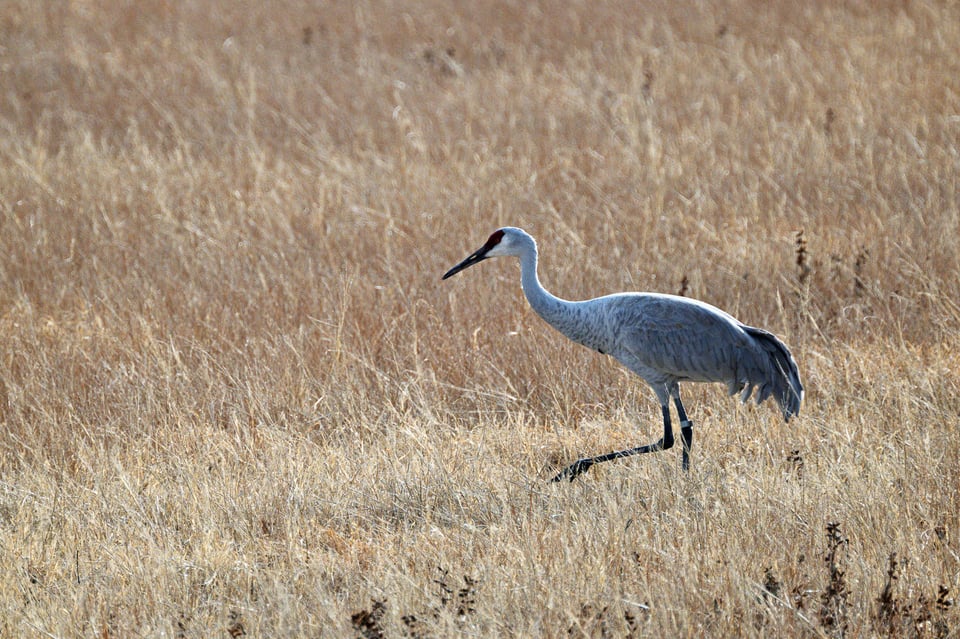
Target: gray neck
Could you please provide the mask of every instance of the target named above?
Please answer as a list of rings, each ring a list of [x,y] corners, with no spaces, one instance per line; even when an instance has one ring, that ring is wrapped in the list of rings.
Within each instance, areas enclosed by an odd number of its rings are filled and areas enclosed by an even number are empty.
[[[572,340],[595,349],[601,347],[596,344],[596,332],[592,330],[588,316],[581,312],[582,303],[567,301],[552,295],[541,285],[537,273],[538,258],[535,246],[532,251],[527,251],[520,257],[522,289],[530,305],[541,318]]]

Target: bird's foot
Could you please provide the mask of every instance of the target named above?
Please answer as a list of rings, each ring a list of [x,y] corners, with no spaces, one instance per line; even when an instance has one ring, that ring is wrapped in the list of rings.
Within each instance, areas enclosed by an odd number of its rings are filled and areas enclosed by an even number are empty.
[[[575,478],[589,470],[595,462],[595,460],[591,458],[583,458],[578,460],[556,476],[550,481],[557,482],[567,478],[572,482]]]

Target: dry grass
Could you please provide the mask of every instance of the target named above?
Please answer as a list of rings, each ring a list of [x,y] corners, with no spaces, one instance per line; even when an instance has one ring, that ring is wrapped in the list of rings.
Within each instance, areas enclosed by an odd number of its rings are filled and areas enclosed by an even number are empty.
[[[570,3],[466,3],[48,2],[13,0],[0,11],[0,636],[803,636],[958,636],[960,575],[960,178],[960,11],[955,3]],[[653,440],[660,415],[650,391],[611,361],[569,344],[533,315],[520,294],[516,264],[495,260],[442,284],[438,277],[504,223],[524,226],[540,239],[543,281],[570,299],[622,290],[684,291],[784,336],[797,357],[809,393],[799,420],[784,427],[772,406],[739,407],[717,387],[689,387],[686,401],[699,428],[690,475],[679,473],[679,452],[604,465],[571,485],[544,481],[578,455]]]

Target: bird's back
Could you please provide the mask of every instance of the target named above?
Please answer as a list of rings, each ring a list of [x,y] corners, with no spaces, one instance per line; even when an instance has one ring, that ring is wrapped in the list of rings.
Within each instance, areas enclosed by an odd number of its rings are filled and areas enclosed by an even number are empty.
[[[786,419],[797,413],[802,392],[796,365],[786,346],[770,333],[744,325],[720,309],[694,299],[663,294],[643,293],[624,293],[586,301],[604,324],[602,332],[608,341],[603,349],[657,389],[684,381],[725,383],[731,393],[742,392],[745,401],[756,387],[758,403],[772,395],[777,399]]]
[[[692,299],[668,295],[639,293],[626,293],[597,299],[607,308],[605,315],[610,324],[613,341],[612,356],[632,359],[665,379],[711,382],[724,381],[734,373],[733,367],[735,350],[749,348],[749,343],[737,320],[712,306]],[[647,379],[650,375],[637,372]]]

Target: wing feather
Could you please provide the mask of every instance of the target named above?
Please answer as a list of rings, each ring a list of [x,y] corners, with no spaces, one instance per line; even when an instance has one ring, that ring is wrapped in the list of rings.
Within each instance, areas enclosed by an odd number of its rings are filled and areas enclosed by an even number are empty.
[[[720,309],[694,299],[658,294],[624,294],[606,297],[608,329],[614,337],[610,354],[653,385],[659,394],[664,384],[668,386],[684,381],[725,383],[731,395],[738,393],[745,403],[752,395],[758,404],[773,396],[780,406],[786,420],[798,412],[803,393],[796,364],[785,345],[771,333],[745,325]]]

